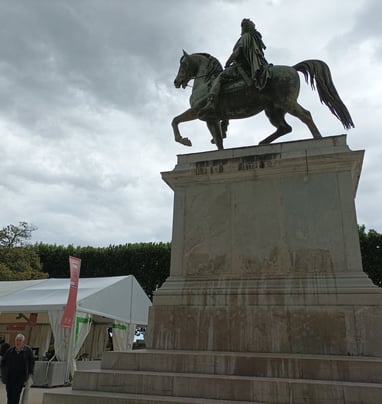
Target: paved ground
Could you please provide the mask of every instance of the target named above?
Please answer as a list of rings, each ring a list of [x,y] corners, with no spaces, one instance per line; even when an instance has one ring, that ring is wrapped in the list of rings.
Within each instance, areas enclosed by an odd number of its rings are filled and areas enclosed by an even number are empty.
[[[56,391],[64,389],[71,389],[71,387],[60,387],[46,388],[42,388],[32,387],[30,390],[29,399],[29,403],[27,404],[42,404],[42,401],[44,392],[49,391]],[[4,384],[0,383],[0,403],[6,403],[6,393]]]

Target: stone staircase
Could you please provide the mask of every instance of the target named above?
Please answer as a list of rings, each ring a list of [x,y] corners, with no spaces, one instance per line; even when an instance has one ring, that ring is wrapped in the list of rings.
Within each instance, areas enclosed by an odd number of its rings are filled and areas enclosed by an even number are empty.
[[[131,352],[105,352],[100,370],[76,371],[71,390],[64,392],[47,391],[44,395],[43,404],[120,404],[135,403],[139,404],[166,403],[244,403],[271,404],[382,404],[382,358],[289,354],[278,354],[230,352],[140,350]]]

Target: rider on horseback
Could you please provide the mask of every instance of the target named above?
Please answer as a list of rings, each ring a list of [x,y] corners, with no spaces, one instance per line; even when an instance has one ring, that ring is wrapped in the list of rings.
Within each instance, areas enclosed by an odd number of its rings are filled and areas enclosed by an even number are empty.
[[[266,48],[262,40],[262,35],[256,30],[255,25],[250,19],[243,19],[241,25],[241,36],[234,46],[232,54],[228,59],[225,65],[225,69],[217,76],[212,85],[209,92],[207,103],[199,112],[199,117],[206,117],[204,116],[216,113],[216,106],[221,86],[224,82],[231,82],[240,78],[244,79],[245,83],[250,86],[254,83],[258,90],[262,90],[265,86],[270,75],[267,62],[264,56],[264,50]]]

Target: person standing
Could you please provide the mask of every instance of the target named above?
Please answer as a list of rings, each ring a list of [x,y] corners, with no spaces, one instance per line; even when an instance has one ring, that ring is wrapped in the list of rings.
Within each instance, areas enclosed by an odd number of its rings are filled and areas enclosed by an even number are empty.
[[[19,404],[20,396],[23,388],[34,371],[34,356],[31,348],[25,345],[25,336],[22,334],[17,334],[15,340],[15,346],[9,349],[1,359],[1,375],[3,383],[6,385],[7,397],[7,404]]]

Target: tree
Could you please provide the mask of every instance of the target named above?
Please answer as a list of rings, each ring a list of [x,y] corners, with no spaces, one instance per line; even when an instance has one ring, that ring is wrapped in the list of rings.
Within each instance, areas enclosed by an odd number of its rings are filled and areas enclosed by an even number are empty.
[[[376,231],[372,229],[366,232],[364,224],[363,226],[359,226],[359,233],[361,253],[363,265],[363,269],[377,286],[382,287],[382,234],[380,234]]]
[[[27,242],[31,237],[32,232],[38,228],[25,222],[20,222],[18,226],[12,224],[5,227],[0,230],[0,281],[19,280],[38,279],[47,277],[47,274],[42,272],[42,267],[39,256],[33,247],[27,245]]]
[[[31,235],[33,231],[37,230],[36,227],[26,222],[19,222],[18,226],[10,224],[0,230],[0,247],[5,248],[20,247],[25,245],[27,240],[31,239]]]

